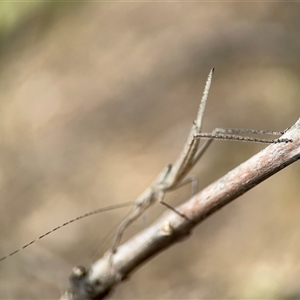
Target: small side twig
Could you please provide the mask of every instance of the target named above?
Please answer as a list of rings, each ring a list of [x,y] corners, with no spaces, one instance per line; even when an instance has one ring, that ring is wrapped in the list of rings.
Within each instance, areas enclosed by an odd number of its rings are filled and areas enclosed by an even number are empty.
[[[108,273],[109,253],[96,262],[87,270],[83,267],[78,267],[74,268],[70,278],[71,286],[68,292],[66,292],[62,299],[100,299],[106,296],[119,283],[129,277],[132,272],[144,262],[160,252],[186,237],[190,234],[193,228],[211,215],[261,182],[300,158],[300,119],[281,137],[293,140],[289,143],[271,144],[263,150],[197,194],[184,204],[175,209],[189,218],[190,222],[171,211],[167,211],[153,224],[118,248],[118,252],[113,257],[113,269]]]

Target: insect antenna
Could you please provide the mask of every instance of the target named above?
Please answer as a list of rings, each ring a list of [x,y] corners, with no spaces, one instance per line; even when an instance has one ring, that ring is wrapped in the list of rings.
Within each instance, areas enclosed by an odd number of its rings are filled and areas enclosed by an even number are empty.
[[[109,206],[92,211],[70,220],[60,225],[45,233],[37,238],[26,244],[20,248],[1,258],[0,257],[0,262],[1,262],[23,250],[29,246],[42,239],[48,235],[56,231],[61,228],[66,226],[74,222],[93,215],[104,212],[109,211],[116,209],[128,207],[133,205],[134,204],[131,200],[131,202],[127,202],[110,206]]]

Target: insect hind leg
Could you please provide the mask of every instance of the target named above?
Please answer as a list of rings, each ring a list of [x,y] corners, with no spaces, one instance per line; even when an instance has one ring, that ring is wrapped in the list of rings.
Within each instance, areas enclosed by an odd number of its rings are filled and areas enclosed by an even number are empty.
[[[269,144],[284,143],[288,143],[293,141],[291,139],[283,138],[271,139],[259,138],[246,136],[242,136],[239,134],[248,134],[261,135],[265,134],[270,135],[281,135],[290,129],[289,128],[283,131],[277,131],[257,130],[247,129],[225,128],[216,128],[210,133],[200,133],[195,135],[194,138],[205,138],[210,140],[208,141],[215,140],[219,140],[238,141],[247,142],[264,143]]]

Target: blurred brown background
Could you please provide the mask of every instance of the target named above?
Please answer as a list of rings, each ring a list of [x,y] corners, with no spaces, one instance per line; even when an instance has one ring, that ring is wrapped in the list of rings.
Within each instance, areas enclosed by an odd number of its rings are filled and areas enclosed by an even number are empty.
[[[135,199],[163,167],[175,160],[185,140],[197,110],[207,74],[213,66],[216,70],[205,118],[204,131],[210,131],[217,127],[231,127],[282,130],[294,124],[300,114],[300,33],[299,3],[215,3],[0,3],[0,129],[1,139],[0,192],[0,257],[5,255],[63,222],[93,209]],[[122,299],[261,298],[300,298],[300,240],[299,163],[295,163],[234,202],[202,224],[189,239],[163,253],[144,266],[116,291],[113,297]],[[89,264],[109,248],[115,227],[127,213],[128,209],[98,215],[66,227],[0,264],[0,298],[13,299],[27,298],[44,299],[58,298],[67,286],[72,266]],[[264,145],[224,142],[216,142],[191,173],[199,177],[199,189],[204,187],[262,149]],[[190,187],[185,187],[167,196],[167,202],[177,205],[190,197]],[[147,214],[146,224],[165,209],[159,205]],[[143,227],[143,222],[137,222],[127,233],[127,237]]]

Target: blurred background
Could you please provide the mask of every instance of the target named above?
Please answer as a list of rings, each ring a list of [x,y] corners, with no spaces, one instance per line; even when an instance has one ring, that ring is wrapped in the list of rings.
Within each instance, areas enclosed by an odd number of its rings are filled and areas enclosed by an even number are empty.
[[[282,130],[294,124],[300,113],[300,30],[299,5],[295,3],[42,3],[18,3],[0,2],[0,9],[0,187],[0,256],[4,256],[49,230],[77,216],[100,207],[133,200],[147,187],[162,168],[174,161],[181,150],[196,114],[208,72],[212,67],[216,68],[204,122],[204,132],[210,132],[216,127],[225,127]],[[113,297],[122,299],[263,298],[300,298],[300,240],[299,163],[295,163],[258,186],[201,224],[190,238],[154,258],[141,268],[126,282],[120,285]],[[73,266],[90,264],[108,250],[115,228],[131,209],[123,209],[91,217],[60,230],[0,264],[0,299],[58,299],[68,286],[68,277]],[[215,142],[191,173],[199,178],[199,189],[203,188],[262,149],[265,145],[231,142]],[[167,195],[166,201],[175,206],[191,197],[191,188],[187,186]],[[165,208],[158,205],[146,215],[146,225],[162,213]],[[125,239],[144,227],[143,222],[139,221],[126,232]]]

